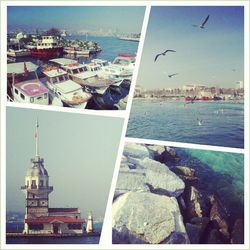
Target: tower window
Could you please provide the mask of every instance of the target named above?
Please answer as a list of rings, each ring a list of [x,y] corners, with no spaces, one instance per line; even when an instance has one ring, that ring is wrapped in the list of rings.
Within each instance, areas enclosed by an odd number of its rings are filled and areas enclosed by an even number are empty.
[[[42,180],[40,180],[40,182],[39,186],[42,187],[44,186],[44,181]]]
[[[36,180],[32,180],[31,187],[32,188],[36,188]]]

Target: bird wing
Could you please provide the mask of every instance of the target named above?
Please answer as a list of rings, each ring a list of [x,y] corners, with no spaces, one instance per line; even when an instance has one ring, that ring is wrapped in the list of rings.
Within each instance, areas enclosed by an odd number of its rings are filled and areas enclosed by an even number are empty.
[[[154,62],[158,59],[157,58],[162,54],[157,54],[155,57]]]
[[[175,50],[171,50],[169,49],[165,51],[162,53],[164,54],[168,52],[177,52]]]
[[[202,26],[204,26],[208,20],[209,19],[209,15],[208,15],[202,24]]]

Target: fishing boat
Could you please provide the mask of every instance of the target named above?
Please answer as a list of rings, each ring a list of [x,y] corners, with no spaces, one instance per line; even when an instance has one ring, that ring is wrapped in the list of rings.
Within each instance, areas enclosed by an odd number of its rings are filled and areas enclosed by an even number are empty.
[[[51,95],[60,99],[64,105],[65,106],[67,106],[77,108],[85,108],[92,95],[89,93],[84,92],[81,86],[70,79],[67,73],[67,72],[60,68],[52,66],[50,66],[43,69],[43,73],[46,77],[44,83],[46,86],[50,91]]]
[[[98,65],[89,65],[81,64],[74,60],[69,59],[65,58],[57,58],[55,59],[51,59],[49,62],[54,64],[58,66],[63,70],[66,71],[70,79],[84,87],[84,90],[93,94],[98,94],[103,95],[112,83],[111,79],[106,79],[102,77],[99,77],[97,71],[100,69],[94,69],[94,67],[98,67]]]
[[[43,85],[39,79],[37,72],[38,66],[30,62],[21,62],[17,63],[12,63],[7,65],[7,97],[9,101],[13,101],[23,103],[28,103],[48,105],[49,103],[49,90]]]
[[[58,45],[58,41],[56,37],[54,36],[42,36],[42,40],[41,40],[37,42],[35,47],[34,48],[30,48],[31,54],[35,56],[43,56],[47,57],[54,56],[59,56],[63,51],[63,47]]]
[[[140,34],[131,34],[129,35],[122,35],[118,36],[118,39],[123,40],[137,42],[141,41],[140,40]]]
[[[30,56],[31,54],[31,52],[27,49],[8,49],[7,52],[7,56],[12,57],[23,57]]]

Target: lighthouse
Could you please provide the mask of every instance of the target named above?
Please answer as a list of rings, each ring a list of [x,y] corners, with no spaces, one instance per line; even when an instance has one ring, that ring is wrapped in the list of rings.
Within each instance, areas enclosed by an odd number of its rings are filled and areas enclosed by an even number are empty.
[[[44,166],[44,159],[40,157],[39,150],[39,125],[37,120],[35,130],[35,157],[31,159],[31,165],[28,169],[25,178],[25,185],[20,188],[25,193],[26,203],[26,210],[24,220],[24,227],[23,234],[27,234],[36,236],[39,235],[58,235],[58,234],[66,236],[83,235],[83,226],[84,220],[81,216],[79,208],[49,208],[49,195],[53,190],[53,186],[49,186],[49,176],[47,171]]]
[[[91,213],[88,217],[86,231],[87,233],[91,233],[94,232],[93,223],[93,218]]]

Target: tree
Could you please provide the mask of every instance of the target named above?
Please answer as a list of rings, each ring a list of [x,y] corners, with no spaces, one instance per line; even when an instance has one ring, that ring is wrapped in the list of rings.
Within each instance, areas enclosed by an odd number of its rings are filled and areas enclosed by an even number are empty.
[[[45,34],[42,35],[51,36],[61,36],[61,33],[59,29],[55,28],[52,28],[50,29],[43,33]]]

